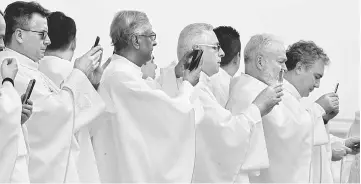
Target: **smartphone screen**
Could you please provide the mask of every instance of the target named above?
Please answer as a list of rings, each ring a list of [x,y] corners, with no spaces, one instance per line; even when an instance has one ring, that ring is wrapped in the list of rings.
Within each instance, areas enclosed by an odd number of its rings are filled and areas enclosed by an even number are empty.
[[[98,46],[100,39],[99,35],[98,37],[97,35],[94,46],[92,47],[94,47]]]
[[[192,57],[192,59],[189,65],[190,66],[185,68],[187,68],[191,71],[197,68],[198,68],[200,62],[202,57],[203,51],[204,50],[193,50]]]
[[[25,104],[26,102],[30,97],[34,87],[36,81],[37,80],[33,79],[31,80],[30,80],[26,91],[25,93],[25,97],[22,102],[22,104]]]

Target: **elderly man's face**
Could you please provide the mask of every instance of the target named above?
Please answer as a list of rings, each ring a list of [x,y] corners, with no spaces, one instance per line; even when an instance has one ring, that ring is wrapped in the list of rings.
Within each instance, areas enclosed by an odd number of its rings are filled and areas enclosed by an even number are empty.
[[[4,19],[2,15],[0,15],[0,50],[1,52],[4,48],[5,47],[4,42],[5,32],[6,28],[6,24]]]
[[[272,42],[271,44],[262,51],[262,55],[261,59],[263,63],[262,71],[265,82],[269,85],[275,84],[277,81],[279,77],[279,72],[282,70],[280,69],[287,70],[285,63],[287,59],[285,52],[286,53],[284,46],[281,43],[277,42]]]
[[[35,13],[34,13],[29,21],[29,23],[27,27],[23,27],[19,29],[22,31],[21,38],[21,43],[25,49],[25,55],[36,62],[37,62],[44,57],[45,49],[46,51],[47,46],[51,44],[50,38],[48,36],[48,32],[47,19],[39,14]]]
[[[298,83],[294,84],[297,89],[302,97],[308,97],[310,93],[315,89],[313,88],[319,88],[320,86],[320,80],[323,76],[324,72],[324,62],[320,59],[316,60],[314,64],[308,67],[304,66],[304,65],[299,68],[295,68],[295,70],[299,70],[295,73],[297,73],[297,75],[293,76],[299,78],[297,79]]]
[[[139,49],[139,53],[141,57],[141,58],[144,62],[144,64],[152,59],[152,55],[153,47],[157,45],[156,39],[156,35],[153,31],[152,28],[153,27],[149,24],[143,32],[142,34],[138,34],[139,44],[140,42]]]
[[[202,71],[208,75],[209,76],[211,76],[217,73],[218,73],[220,65],[221,59],[221,57],[224,57],[224,53],[219,44],[219,42],[214,32],[212,31],[208,31],[205,33],[205,38],[204,43],[202,43],[198,44],[200,48],[204,51],[202,57],[203,63],[202,67]]]

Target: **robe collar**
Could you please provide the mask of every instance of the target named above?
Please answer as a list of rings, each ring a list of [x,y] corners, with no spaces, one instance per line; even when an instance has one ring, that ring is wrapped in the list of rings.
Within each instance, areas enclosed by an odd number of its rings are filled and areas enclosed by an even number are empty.
[[[143,74],[140,67],[135,64],[134,63],[130,61],[126,58],[117,54],[113,54],[112,59],[113,60],[117,60],[117,61],[122,63],[128,66],[132,69],[132,73],[133,73],[140,76],[142,79]]]
[[[35,70],[38,71],[39,63],[32,60],[26,56],[20,53],[9,48],[5,48],[4,52],[9,52],[13,56],[15,55],[18,61],[16,62],[22,66],[31,70]]]
[[[301,96],[297,89],[293,86],[295,85],[293,85],[285,79],[283,81],[283,86],[284,90],[286,90],[287,91],[299,101],[300,101],[302,97]]]

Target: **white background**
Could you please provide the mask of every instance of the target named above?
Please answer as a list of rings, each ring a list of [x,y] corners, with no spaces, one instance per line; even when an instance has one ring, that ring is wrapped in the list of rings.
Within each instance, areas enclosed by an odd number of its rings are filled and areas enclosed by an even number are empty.
[[[215,26],[224,25],[232,26],[238,30],[241,36],[242,50],[252,35],[265,32],[274,34],[282,38],[286,46],[301,39],[314,41],[326,51],[330,58],[332,63],[326,70],[325,76],[321,81],[321,87],[313,93],[307,101],[312,101],[318,98],[321,94],[333,91],[336,83],[340,82],[339,91],[341,110],[335,121],[349,122],[353,120],[355,111],[359,110],[359,96],[360,46],[359,39],[360,27],[359,0],[225,0],[218,1],[204,0],[127,0],[104,0],[100,1],[88,0],[38,0],[44,7],[52,11],[61,11],[74,19],[77,25],[77,44],[76,57],[86,52],[94,43],[96,36],[100,36],[100,43],[104,48],[104,59],[110,56],[113,50],[110,43],[109,32],[110,24],[115,13],[120,10],[137,10],[144,11],[150,19],[157,36],[158,46],[154,49],[155,61],[161,68],[176,59],[176,47],[179,33],[187,24],[198,22],[206,22]],[[4,12],[6,6],[13,1],[7,0],[1,0],[0,7]],[[243,62],[239,71],[244,70]]]

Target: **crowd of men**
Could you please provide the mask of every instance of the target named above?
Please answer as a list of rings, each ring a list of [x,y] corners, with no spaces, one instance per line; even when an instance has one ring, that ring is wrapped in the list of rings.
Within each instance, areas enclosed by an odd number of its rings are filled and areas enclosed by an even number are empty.
[[[76,40],[77,29],[74,20],[61,12],[50,12],[36,2],[17,1],[8,5],[0,17],[1,68],[0,115],[0,182],[48,183],[76,182],[111,182],[188,183],[192,182],[211,183],[295,183],[325,183],[334,182],[330,162],[342,159],[345,155],[359,153],[359,137],[343,139],[330,135],[327,123],[339,113],[339,97],[334,91],[322,96],[309,107],[304,107],[300,102],[300,98],[307,98],[314,89],[320,87],[320,81],[330,60],[325,51],[312,41],[299,41],[289,46],[287,50],[280,39],[270,34],[258,34],[251,37],[244,49],[245,72],[236,76],[241,60],[241,45],[239,33],[230,26],[215,27],[205,23],[191,23],[180,32],[177,48],[178,62],[162,69],[159,76],[155,75],[156,66],[152,50],[158,44],[147,14],[139,11],[120,11],[116,13],[110,27],[110,35],[115,53],[101,66],[103,49],[99,44],[71,63],[77,45]],[[202,50],[203,54],[199,66],[192,70],[186,67],[191,62],[193,50]],[[37,81],[28,101],[23,94],[33,78]],[[342,150],[336,152],[331,145],[338,142]]]

